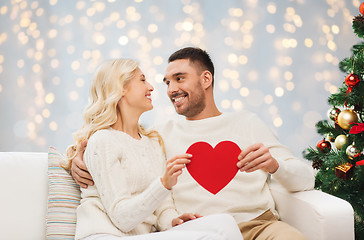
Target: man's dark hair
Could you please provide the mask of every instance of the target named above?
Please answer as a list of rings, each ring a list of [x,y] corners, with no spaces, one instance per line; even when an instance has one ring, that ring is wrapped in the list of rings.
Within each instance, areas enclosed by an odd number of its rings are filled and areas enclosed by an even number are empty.
[[[168,62],[169,63],[175,61],[175,60],[186,59],[195,64],[197,63],[202,70],[202,71],[207,70],[212,74],[213,79],[214,81],[214,66],[208,53],[205,51],[199,48],[191,47],[187,47],[179,50],[175,52],[169,57]]]

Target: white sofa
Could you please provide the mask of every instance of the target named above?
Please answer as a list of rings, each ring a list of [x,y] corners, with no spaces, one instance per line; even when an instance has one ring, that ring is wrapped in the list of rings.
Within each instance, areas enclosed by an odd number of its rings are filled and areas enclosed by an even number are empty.
[[[0,175],[1,179],[0,184],[1,193],[0,216],[0,238],[8,240],[37,240],[46,239],[46,220],[48,188],[48,181],[47,170],[48,168],[47,153],[11,152],[0,152]],[[294,226],[300,230],[311,240],[350,240],[354,239],[354,216],[352,206],[347,202],[338,198],[316,190],[293,193],[289,193],[273,180],[270,185],[279,213],[284,221]]]

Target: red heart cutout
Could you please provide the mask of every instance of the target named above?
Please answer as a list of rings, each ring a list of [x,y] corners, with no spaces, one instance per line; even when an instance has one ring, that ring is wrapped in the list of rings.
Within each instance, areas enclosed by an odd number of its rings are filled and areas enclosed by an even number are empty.
[[[213,194],[217,194],[221,190],[234,178],[238,171],[238,167],[236,165],[238,161],[238,157],[241,151],[238,145],[230,141],[222,141],[213,148],[209,143],[203,142],[197,142],[191,145],[186,152],[187,153],[192,154],[191,161],[186,167],[191,176],[205,189]]]

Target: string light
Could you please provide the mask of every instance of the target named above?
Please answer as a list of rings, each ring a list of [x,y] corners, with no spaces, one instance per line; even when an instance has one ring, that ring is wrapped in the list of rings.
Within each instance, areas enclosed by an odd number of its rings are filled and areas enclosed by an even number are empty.
[[[68,3],[52,0],[46,2],[21,0],[0,3],[0,20],[5,27],[0,30],[0,104],[4,102],[12,111],[2,109],[4,115],[2,127],[12,129],[3,136],[7,143],[0,142],[0,150],[39,150],[44,151],[50,145],[59,144],[63,149],[70,144],[72,132],[82,124],[82,111],[87,104],[88,90],[92,76],[99,64],[107,59],[121,57],[134,58],[138,60],[147,78],[155,86],[153,101],[157,106],[153,116],[159,120],[159,115],[175,117],[175,112],[165,95],[163,79],[168,55],[180,47],[192,45],[207,49],[214,61],[216,68],[216,99],[219,107],[227,111],[238,111],[245,109],[258,110],[266,122],[271,122],[275,128],[283,130],[278,135],[284,140],[287,134],[283,131],[290,121],[283,118],[283,111],[293,111],[304,119],[317,118],[326,110],[318,107],[317,101],[307,101],[307,94],[315,94],[319,97],[309,95],[311,99],[322,99],[322,95],[327,95],[337,91],[342,79],[338,66],[341,56],[349,55],[350,46],[356,41],[350,29],[352,16],[358,13],[359,0],[348,4],[343,0],[320,2],[300,2],[298,9],[290,2],[282,3],[277,0],[263,1],[251,0],[243,2],[228,1],[208,9],[196,0],[182,0],[172,7],[168,2],[161,4],[140,0],[128,1],[77,1]],[[300,136],[297,131],[296,136],[310,141],[310,132]],[[310,121],[303,126],[310,129],[314,123]],[[290,107],[286,108],[284,103],[292,99]],[[148,119],[147,123],[152,125],[154,120]]]

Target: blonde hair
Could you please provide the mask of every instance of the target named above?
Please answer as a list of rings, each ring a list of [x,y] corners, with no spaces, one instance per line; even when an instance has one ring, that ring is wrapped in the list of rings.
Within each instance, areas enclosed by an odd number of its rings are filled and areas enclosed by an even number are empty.
[[[100,66],[92,81],[90,89],[90,102],[83,112],[84,123],[82,127],[73,134],[73,145],[67,148],[66,153],[68,160],[68,165],[63,166],[66,170],[70,170],[72,162],[76,155],[83,140],[89,139],[92,134],[99,130],[111,127],[117,120],[117,105],[122,95],[124,88],[131,79],[135,77],[135,73],[139,63],[130,59],[113,59],[105,62]],[[145,130],[139,123],[138,128],[139,133],[148,137],[157,138],[164,151],[164,144],[162,139],[158,132],[151,130],[152,131]]]

